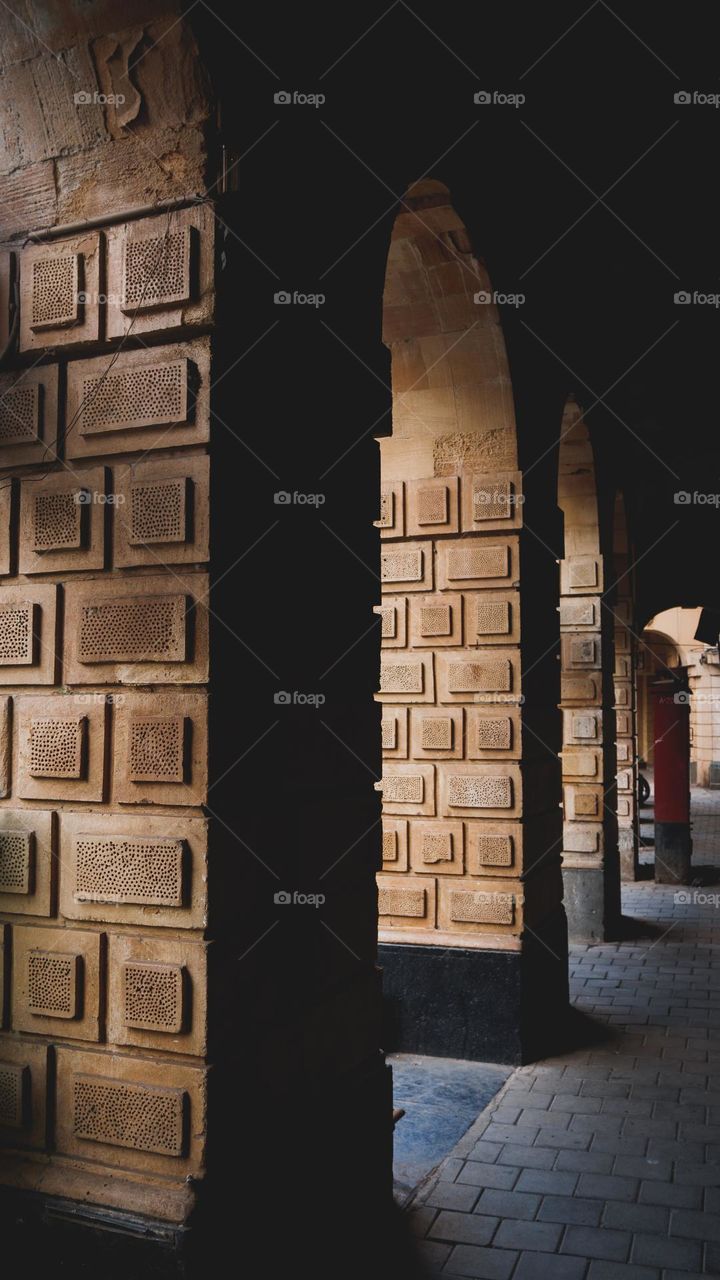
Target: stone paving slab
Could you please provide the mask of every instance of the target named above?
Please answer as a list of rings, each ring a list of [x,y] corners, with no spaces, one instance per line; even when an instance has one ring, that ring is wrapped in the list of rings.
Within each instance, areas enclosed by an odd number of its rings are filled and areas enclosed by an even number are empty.
[[[623,912],[638,925],[638,939],[571,949],[571,986],[576,1006],[607,1029],[608,1041],[515,1070],[408,1210],[423,1243],[424,1256],[433,1276],[507,1280],[697,1280],[720,1274],[720,907],[712,900],[713,888],[690,889],[678,899],[675,889],[647,881],[623,888]],[[693,797],[695,860],[720,869],[720,794],[695,791]]]

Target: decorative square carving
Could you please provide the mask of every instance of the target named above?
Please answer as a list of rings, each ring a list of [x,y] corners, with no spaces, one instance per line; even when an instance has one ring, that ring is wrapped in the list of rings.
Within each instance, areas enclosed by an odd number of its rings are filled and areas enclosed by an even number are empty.
[[[383,758],[408,759],[408,708],[385,705],[382,712],[381,729],[381,738]]]
[[[415,815],[433,815],[435,811],[435,791],[434,766],[430,764],[416,763],[400,763],[388,762],[383,765],[382,783],[376,784],[382,793],[383,812],[387,814]]]
[[[34,778],[54,778],[78,780],[84,777],[87,740],[87,718],[82,715],[72,716],[31,718],[29,724],[27,771]]]
[[[61,1155],[95,1160],[111,1166],[120,1162],[123,1168],[185,1179],[201,1171],[204,1163],[206,1090],[206,1071],[166,1059],[162,1062],[115,1053],[111,1060],[105,1055],[61,1047],[57,1049],[57,1099],[56,1148]]]
[[[600,634],[596,632],[592,633],[588,632],[578,635],[570,633],[561,635],[561,662],[563,672],[587,669],[600,669],[601,663],[601,643]]]
[[[198,204],[192,208],[164,213],[108,228],[106,232],[108,289],[107,334],[109,338],[121,337],[130,332],[135,336],[155,331],[210,324],[214,313],[214,215],[209,207]]]
[[[501,592],[479,591],[471,593],[467,592],[463,593],[466,643],[471,646],[478,644],[484,646],[501,644],[510,645],[519,643],[520,635],[520,610],[519,593],[511,591]]]
[[[100,965],[102,937],[99,933],[57,928],[16,925],[13,929],[13,1028],[20,1031],[98,1041],[100,1033]]]
[[[456,646],[462,644],[462,595],[449,593],[441,595],[418,595],[409,597],[410,623],[410,636],[412,647],[431,647]]]
[[[496,757],[520,758],[520,715],[518,710],[508,706],[499,705],[494,707],[473,707],[467,709],[466,754],[468,759],[482,759]]]
[[[125,1026],[129,1028],[155,1031],[177,1035],[182,1030],[184,1014],[183,987],[183,966],[172,964],[151,964],[131,961],[123,963],[121,970],[122,1007]]]
[[[499,472],[482,474],[472,473],[463,475],[461,482],[462,527],[464,531],[488,531],[519,527],[522,522],[522,509],[523,499],[520,472]]]
[[[439,811],[442,816],[469,815],[512,818],[520,813],[521,799],[520,770],[517,764],[501,761],[474,763],[461,762],[438,765]]]
[[[100,694],[89,699],[82,695],[61,695],[42,697],[22,695],[16,699],[17,737],[16,794],[25,799],[64,799],[74,801],[102,801],[105,793],[104,775],[106,752],[106,707],[104,695]]]
[[[463,823],[458,821],[432,821],[418,820],[410,823],[410,859],[413,872],[417,874],[450,875],[463,875],[464,850]]]
[[[28,972],[27,1007],[31,1014],[53,1018],[74,1019],[78,1014],[79,976],[80,955],[66,955],[40,950],[31,950],[27,956]]]
[[[511,869],[515,866],[520,838],[520,831],[510,824],[503,826],[467,821],[466,825],[467,869],[470,874],[477,876],[496,874],[505,869]]]
[[[380,515],[375,524],[380,530],[381,539],[403,537],[405,533],[404,494],[404,485],[402,481],[388,483],[382,483],[380,491]]]
[[[78,253],[66,253],[57,256],[38,258],[30,264],[31,282],[28,298],[30,309],[30,328],[35,332],[46,329],[57,329],[75,325],[79,322],[81,303],[78,296],[80,289],[80,259]]]
[[[65,918],[176,928],[202,928],[206,918],[206,891],[205,868],[207,831],[204,819],[169,816],[62,812],[61,828],[61,859],[63,870],[60,887],[60,907]]]
[[[117,704],[114,716],[114,763],[113,800],[121,804],[148,803],[199,805],[204,803],[207,793],[207,699],[204,694],[169,690],[145,694],[127,693]]]
[[[127,314],[171,307],[191,300],[191,260],[193,247],[192,226],[180,226],[175,230],[166,230],[158,223],[150,235],[146,230],[140,234],[129,233],[123,244],[123,286],[121,310]]]
[[[602,817],[603,807],[603,794],[601,785],[590,785],[564,784],[563,789],[564,806],[566,818],[570,821],[593,819],[598,819]]]
[[[583,555],[568,557],[560,562],[561,593],[563,596],[575,594],[601,594],[603,590],[602,560],[599,556]]]
[[[19,351],[24,352],[51,346],[78,346],[83,343],[96,342],[100,339],[100,290],[102,238],[98,231],[66,240],[28,246],[20,251],[20,308]]]
[[[182,783],[186,781],[187,757],[187,718],[181,715],[169,716],[150,716],[139,714],[131,714],[129,726],[128,745],[128,779],[133,782],[161,782]]]
[[[18,372],[0,373],[0,467],[38,463],[48,465],[57,460],[58,398],[58,370],[56,365],[41,365]]]
[[[69,459],[137,451],[144,455],[148,450],[205,443],[209,436],[209,351],[207,339],[196,339],[181,346],[156,347],[71,362],[68,367],[68,416],[67,455]]]
[[[206,1051],[207,1028],[206,1003],[206,945],[189,940],[154,936],[137,937],[112,934],[109,939],[108,972],[108,1040],[114,1044],[130,1044],[140,1047],[202,1056]]]
[[[462,757],[464,742],[462,708],[414,707],[411,711],[411,755],[417,759],[453,759]]]
[[[409,868],[408,853],[408,820],[390,818],[384,816],[382,822],[382,871],[387,872],[407,872]]]
[[[28,478],[21,480],[19,569],[24,574],[65,572],[75,570],[101,570],[104,566],[104,543],[106,474],[103,467],[65,470],[35,479]]]
[[[582,710],[567,710],[563,712],[563,745],[580,744],[601,744],[602,738],[602,711],[593,709],[584,709]]]
[[[407,599],[402,596],[396,597],[386,596],[380,605],[374,606],[373,612],[381,618],[380,631],[382,648],[404,648],[407,644]]]
[[[459,529],[458,500],[458,477],[409,480],[406,485],[407,495],[407,534],[412,537],[430,536],[435,533],[457,533]]]
[[[0,682],[4,685],[54,684],[58,664],[57,649],[57,585],[51,584],[25,583],[18,585],[0,587]]]
[[[0,812],[0,912],[18,915],[49,916],[52,912],[57,862],[55,839],[55,814],[48,810],[37,811],[29,809],[18,810],[2,808]]]
[[[378,878],[378,907],[381,930],[399,928],[432,929],[435,923],[436,901],[436,883],[434,879],[428,878],[420,881],[413,876],[387,878],[381,874]]]
[[[435,696],[433,658],[432,652],[410,653],[383,652],[381,653],[380,674],[380,689],[377,696],[380,701],[433,703]]]
[[[517,538],[502,538],[495,536],[488,538],[467,537],[457,540],[444,540],[437,543],[438,564],[438,586],[440,590],[467,588],[490,588],[512,585],[517,577]]]
[[[26,1040],[15,1035],[7,1036],[0,1035],[0,1138],[3,1146],[42,1150],[46,1143],[46,1099],[48,1090],[47,1075],[48,1046],[36,1040]]]
[[[202,683],[207,679],[207,654],[208,634],[207,609],[204,603],[208,593],[207,575],[173,573],[165,576],[116,577],[68,582],[65,588],[66,605],[65,626],[65,679],[72,684],[105,683],[139,684]]]
[[[404,591],[432,591],[433,581],[433,544],[429,542],[402,542],[384,545],[381,549],[381,581],[384,589],[391,592]]]

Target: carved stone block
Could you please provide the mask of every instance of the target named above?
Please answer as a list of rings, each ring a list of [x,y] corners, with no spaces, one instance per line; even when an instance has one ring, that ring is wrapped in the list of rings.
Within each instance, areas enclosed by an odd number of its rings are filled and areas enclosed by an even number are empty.
[[[52,914],[57,867],[55,814],[49,810],[13,809],[1,808],[0,813],[0,911],[17,915],[48,916]]]
[[[62,812],[60,843],[63,872],[60,887],[60,907],[67,919],[180,928],[202,928],[206,918],[206,856],[207,824],[203,819],[171,815],[160,817],[147,815],[80,813]]]
[[[21,352],[38,350],[46,347],[75,346],[100,340],[100,312],[102,235],[98,231],[69,239],[28,246],[20,251],[20,311],[19,348]]]
[[[130,804],[203,805],[207,795],[207,699],[204,694],[175,691],[146,693],[127,693],[117,699],[114,718],[113,783],[112,799],[115,803]]]
[[[205,443],[209,436],[209,349],[207,339],[196,339],[181,346],[157,347],[70,362],[68,369],[68,401],[67,456],[71,459],[137,451],[143,454],[154,449]]]
[[[100,972],[102,936],[98,933],[62,928],[42,928],[26,925],[16,925],[13,930],[13,1028],[21,1031],[96,1041],[100,1035]]]
[[[517,538],[504,538],[494,536],[486,538],[467,538],[439,542],[437,546],[438,590],[457,590],[463,588],[492,588],[513,585],[518,575],[517,557],[518,553]]]
[[[109,937],[108,958],[108,1038],[111,1043],[202,1056],[206,1051],[207,966],[205,945],[187,940],[158,937],[142,937],[113,934]]]
[[[27,584],[0,587],[0,681],[5,685],[53,684],[55,680],[58,662],[57,647],[57,585]]]
[[[22,574],[52,573],[79,570],[96,570],[104,568],[104,535],[106,511],[105,495],[106,481],[104,467],[96,467],[82,470],[64,470],[38,479],[26,478],[20,484],[20,508],[19,567]]]
[[[58,370],[56,365],[43,365],[12,373],[0,373],[0,467],[40,463],[47,465],[57,460],[58,402]]]
[[[65,588],[66,602],[65,631],[65,674],[68,683],[79,684],[114,682],[124,684],[202,683],[207,677],[208,632],[206,600],[208,589],[207,576],[203,574],[174,573],[162,576],[113,577],[69,582]]]
[[[65,1048],[57,1048],[57,1111],[56,1144],[60,1155],[86,1159],[180,1179],[199,1174],[203,1169],[205,1137],[206,1077],[204,1070],[166,1060],[159,1062],[117,1054],[111,1056]]]
[[[164,213],[108,228],[106,232],[108,289],[107,334],[111,339],[121,337],[130,332],[136,336],[159,330],[168,331],[211,323],[214,311],[214,215],[209,207],[200,204],[188,209]]]
[[[103,801],[105,793],[106,735],[107,711],[105,695],[20,696],[16,700],[17,733],[16,794],[24,799],[87,801]]]
[[[381,874],[378,878],[378,905],[380,925],[381,929],[406,928],[421,929],[433,929],[435,924],[436,904],[436,881],[431,877],[421,880],[413,876],[387,878]]]
[[[209,559],[209,459],[205,457],[181,457],[115,467],[113,485],[117,501],[114,507],[114,565],[119,566],[201,563]]]

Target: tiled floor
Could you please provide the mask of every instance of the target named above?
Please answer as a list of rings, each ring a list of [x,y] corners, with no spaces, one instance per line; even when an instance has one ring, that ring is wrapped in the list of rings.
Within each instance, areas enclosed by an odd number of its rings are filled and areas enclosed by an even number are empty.
[[[571,969],[574,1002],[590,1019],[605,1026],[607,1040],[559,1057],[516,1070],[413,1204],[412,1218],[428,1262],[436,1275],[509,1280],[687,1280],[720,1275],[720,949],[720,883],[713,887],[706,872],[702,887],[677,890],[648,881],[626,887],[623,904],[633,937],[621,943],[572,948]],[[693,794],[694,865],[720,868],[720,794],[698,790]]]

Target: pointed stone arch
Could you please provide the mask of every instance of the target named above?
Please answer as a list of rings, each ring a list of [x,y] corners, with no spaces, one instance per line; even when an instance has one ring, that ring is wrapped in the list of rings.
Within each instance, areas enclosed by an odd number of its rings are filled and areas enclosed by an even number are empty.
[[[581,407],[572,395],[566,403],[560,436],[558,474],[558,503],[564,517],[564,550],[560,578],[560,599],[563,731],[562,769],[563,783],[563,882],[570,938],[591,941],[617,936],[620,920],[620,886],[617,844],[615,722],[613,690],[613,619],[603,600],[610,574],[602,537],[594,449]]]
[[[541,1006],[546,1031],[566,1000],[566,931],[561,902],[556,642],[557,565],[526,525],[508,355],[489,277],[443,184],[426,180],[409,189],[394,225],[385,286],[383,337],[391,352],[393,435],[380,440],[382,479],[382,654],[384,860],[379,882],[380,938],[386,993],[395,1017],[391,1043],[402,1049],[508,1060],[531,1057],[539,1040]]]

